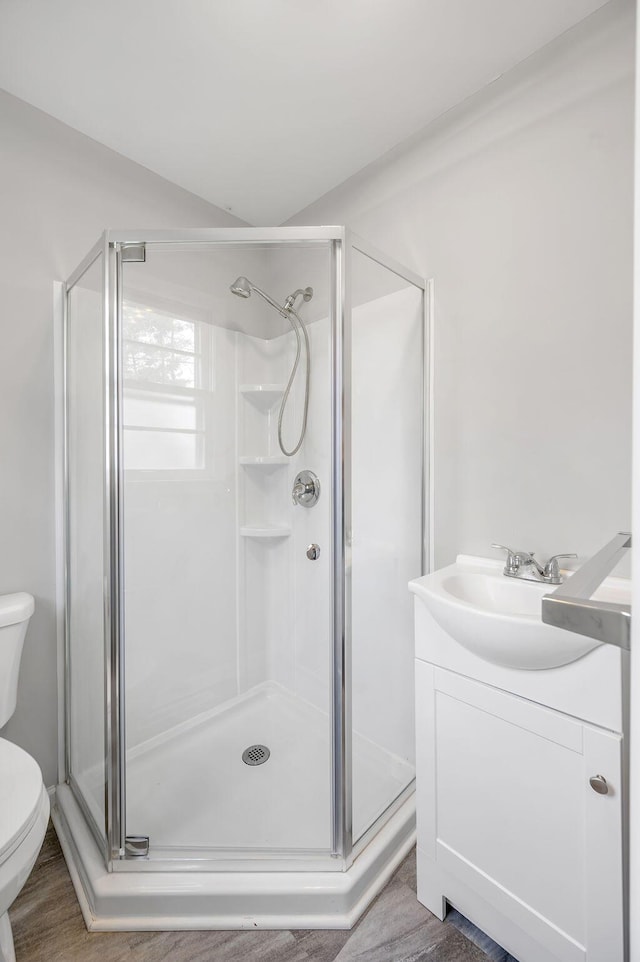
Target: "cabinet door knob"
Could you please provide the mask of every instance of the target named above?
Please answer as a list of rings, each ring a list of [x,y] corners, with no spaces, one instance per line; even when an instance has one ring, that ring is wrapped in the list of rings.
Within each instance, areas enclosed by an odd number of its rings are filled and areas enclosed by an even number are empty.
[[[604,776],[599,774],[590,777],[589,782],[592,789],[598,794],[605,795],[609,793],[609,787]]]

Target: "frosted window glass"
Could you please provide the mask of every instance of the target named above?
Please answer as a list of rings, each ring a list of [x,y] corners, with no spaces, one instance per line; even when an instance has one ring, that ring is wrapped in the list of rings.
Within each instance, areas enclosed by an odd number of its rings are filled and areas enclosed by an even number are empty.
[[[123,369],[125,378],[156,383],[181,385],[185,387],[196,387],[196,368],[197,340],[196,323],[158,310],[146,305],[124,300],[122,305],[123,317]]]
[[[209,330],[203,330],[203,323],[185,319],[149,306],[124,299],[123,304],[123,372],[125,384],[124,397],[124,462],[126,470],[147,471],[178,471],[201,470],[205,468],[207,407],[202,391],[210,388],[210,364],[203,361],[202,346],[210,343]],[[155,385],[164,385],[166,392]]]
[[[195,387],[195,368],[194,357],[177,353],[167,349],[153,348],[135,343],[125,342],[124,347],[123,369],[125,378],[164,384],[173,384],[189,387]]]
[[[152,345],[156,345],[191,352],[195,352],[195,322],[178,318],[171,314],[163,313],[151,307],[138,304],[125,300],[123,304],[123,333],[125,338]]]
[[[174,429],[197,430],[197,409],[195,399],[166,396],[155,397],[149,394],[142,395],[125,392],[124,405],[124,426],[152,427]]]

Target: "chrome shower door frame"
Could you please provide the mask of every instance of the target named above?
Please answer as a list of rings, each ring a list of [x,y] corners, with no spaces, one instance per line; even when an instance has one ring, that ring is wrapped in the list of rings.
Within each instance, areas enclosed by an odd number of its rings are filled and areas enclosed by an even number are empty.
[[[123,710],[120,705],[118,679],[114,678],[112,653],[120,643],[117,606],[120,598],[114,588],[117,573],[115,567],[119,556],[118,539],[114,540],[114,526],[119,524],[119,486],[113,470],[117,469],[119,452],[114,447],[114,427],[118,424],[114,406],[118,395],[114,390],[115,362],[115,277],[115,253],[105,232],[64,284],[63,315],[63,370],[62,374],[63,396],[63,510],[64,562],[63,567],[64,625],[64,727],[65,735],[63,780],[68,784],[109,867],[114,857],[114,843],[119,857],[121,832],[120,815],[122,808],[120,798],[121,786],[118,742],[114,751],[114,718],[117,733],[118,719]],[[105,767],[105,825],[98,825],[74,776],[71,754],[71,705],[72,693],[70,627],[70,549],[69,456],[69,296],[75,285],[102,256],[102,288],[103,414],[104,460],[103,487],[103,557],[104,589],[103,593],[105,678],[104,683],[105,735],[104,749]]]
[[[69,565],[68,417],[65,413],[65,686],[66,778],[101,848],[109,872],[121,866],[125,855],[126,813],[126,779],[124,618],[123,445],[123,387],[121,378],[122,340],[122,248],[128,245],[268,242],[297,244],[312,241],[330,241],[332,290],[331,347],[332,369],[331,404],[332,437],[331,441],[332,537],[332,687],[331,848],[327,868],[340,871],[348,868],[367,840],[389,816],[385,811],[354,848],[352,823],[351,704],[351,552],[348,535],[351,529],[351,306],[350,273],[352,250],[357,250],[419,288],[423,293],[424,315],[422,353],[425,404],[422,435],[422,526],[423,572],[429,570],[430,516],[429,504],[431,447],[431,317],[432,299],[431,284],[340,226],[249,228],[211,228],[158,231],[108,231],[67,282],[65,297],[65,345],[66,341],[66,302],[70,289],[100,254],[104,255],[103,291],[105,416],[104,527],[105,551],[104,621],[105,627],[105,723],[106,792],[105,825],[106,844],[74,784],[69,755],[70,734]],[[137,862],[137,869],[153,870],[153,862]],[[65,412],[68,404],[65,385]]]

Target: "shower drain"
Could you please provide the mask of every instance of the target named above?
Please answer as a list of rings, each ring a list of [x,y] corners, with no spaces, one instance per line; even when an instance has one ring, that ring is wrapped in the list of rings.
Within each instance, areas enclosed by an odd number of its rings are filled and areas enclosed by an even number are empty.
[[[248,747],[242,754],[242,759],[244,763],[250,766],[257,766],[266,762],[270,756],[270,750],[265,745],[256,744]]]

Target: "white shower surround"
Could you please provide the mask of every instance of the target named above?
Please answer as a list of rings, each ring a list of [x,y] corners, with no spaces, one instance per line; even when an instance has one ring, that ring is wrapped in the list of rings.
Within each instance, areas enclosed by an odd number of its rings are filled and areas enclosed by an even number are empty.
[[[214,327],[217,403],[212,430],[220,440],[221,481],[126,481],[127,644],[128,749],[267,682],[274,682],[328,713],[330,705],[330,552],[323,542],[320,559],[311,565],[305,558],[306,546],[329,536],[331,515],[330,470],[330,343],[327,317],[308,324],[312,361],[312,384],[307,433],[299,453],[280,466],[240,465],[240,458],[280,456],[276,437],[279,397],[266,415],[247,398],[246,386],[285,384],[295,354],[295,340],[291,332],[267,339]],[[408,596],[403,621],[390,626],[367,621],[367,638],[358,638],[354,651],[361,700],[355,705],[354,730],[406,758],[413,757],[413,726],[380,712],[387,680],[375,671],[392,629],[403,638],[412,633],[411,608]],[[367,367],[389,366],[391,388],[384,400],[393,400],[393,389],[401,385],[411,333],[395,331],[396,343],[388,346],[386,324],[389,314],[412,308],[406,291],[399,291],[353,309],[354,354],[367,353]],[[354,566],[366,565],[369,573],[354,586],[354,605],[366,620],[367,593],[383,593],[388,575],[382,541],[379,557],[353,544]],[[377,412],[376,431],[357,439],[365,461],[398,436],[397,412],[391,403]],[[311,510],[292,505],[290,494],[294,477],[303,467],[313,470],[321,480],[322,496]],[[363,529],[383,532],[384,518],[376,526],[376,489],[390,480],[381,463],[376,476],[369,475],[368,490],[359,490],[358,497],[367,500],[357,519]],[[295,436],[300,421],[304,381],[299,371],[285,421],[285,439]],[[368,393],[366,368],[354,372],[354,418],[359,418]],[[404,478],[400,476],[393,497],[408,529],[421,523],[402,500]],[[414,411],[414,421],[403,428],[418,437],[420,411]],[[269,526],[283,530],[282,537],[259,537]],[[158,538],[158,509],[164,526]],[[166,558],[176,557],[176,565],[167,568]],[[176,658],[176,638],[180,638],[180,658]],[[188,557],[184,553],[185,539],[191,545]],[[410,691],[412,677],[401,679]],[[210,657],[213,637],[216,657]],[[391,723],[381,730],[381,719]]]

